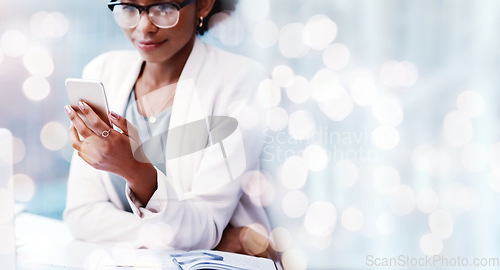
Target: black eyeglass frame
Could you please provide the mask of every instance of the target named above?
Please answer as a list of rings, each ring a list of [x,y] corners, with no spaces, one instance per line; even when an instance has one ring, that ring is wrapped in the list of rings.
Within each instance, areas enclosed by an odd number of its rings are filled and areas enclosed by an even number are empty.
[[[176,2],[165,2],[157,3],[145,6],[135,4],[131,3],[113,2],[108,3],[108,8],[112,11],[113,11],[115,6],[120,5],[125,5],[132,6],[138,9],[139,10],[139,14],[142,14],[143,11],[146,11],[148,13],[150,8],[154,6],[160,5],[167,4],[174,6],[178,11],[184,7],[196,1],[197,0],[187,0],[185,1],[180,3]]]

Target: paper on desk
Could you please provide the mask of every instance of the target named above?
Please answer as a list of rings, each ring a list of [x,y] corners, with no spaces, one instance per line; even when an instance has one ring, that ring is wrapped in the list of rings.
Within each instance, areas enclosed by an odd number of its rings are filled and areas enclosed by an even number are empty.
[[[260,258],[238,254],[211,250],[196,250],[188,252],[180,251],[167,251],[139,250],[132,256],[124,254],[130,251],[125,249],[124,253],[113,258],[114,262],[106,265],[101,265],[106,269],[116,269],[117,266],[121,269],[143,269],[147,270],[156,269],[168,270],[208,269],[219,269],[242,270],[258,269],[265,270],[272,270],[276,269],[273,261],[268,259]]]

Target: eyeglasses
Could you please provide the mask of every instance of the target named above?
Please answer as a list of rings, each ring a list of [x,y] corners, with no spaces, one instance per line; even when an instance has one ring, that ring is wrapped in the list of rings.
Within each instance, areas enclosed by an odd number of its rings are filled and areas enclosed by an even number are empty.
[[[133,28],[137,26],[140,20],[143,10],[147,13],[150,20],[154,25],[160,28],[171,28],[178,24],[180,9],[197,0],[187,0],[181,3],[174,2],[166,3],[157,3],[145,6],[138,5],[130,3],[112,2],[108,4],[109,9],[113,12],[114,17],[119,26],[123,28]]]

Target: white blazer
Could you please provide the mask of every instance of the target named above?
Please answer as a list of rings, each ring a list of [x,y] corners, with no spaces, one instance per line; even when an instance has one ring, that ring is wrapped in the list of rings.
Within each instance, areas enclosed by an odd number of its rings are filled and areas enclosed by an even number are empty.
[[[269,230],[269,222],[259,200],[262,178],[258,172],[259,157],[263,144],[264,129],[262,125],[262,109],[255,106],[254,97],[259,84],[266,76],[264,69],[257,63],[245,57],[234,55],[210,46],[196,39],[193,49],[182,72],[176,89],[168,131],[177,128],[182,136],[168,136],[166,175],[157,168],[157,190],[144,208],[135,204],[127,186],[128,201],[134,213],[125,212],[107,173],[93,168],[82,160],[75,151],[71,164],[68,183],[67,203],[63,218],[76,238],[89,241],[111,243],[125,243],[134,247],[177,249],[205,249],[214,248],[220,240],[224,229],[230,221],[234,226],[246,226],[257,223]],[[131,91],[138,76],[143,60],[136,51],[113,51],[98,56],[85,67],[83,77],[102,81],[106,89],[110,110],[123,115]],[[211,133],[196,135],[190,134],[188,129],[182,130],[186,124],[205,119],[209,133],[218,125],[209,121],[211,116],[229,116],[238,120],[238,127],[223,139],[219,138],[220,143],[214,142]],[[188,147],[194,140],[206,145],[205,149],[191,153],[180,153],[183,147]]]

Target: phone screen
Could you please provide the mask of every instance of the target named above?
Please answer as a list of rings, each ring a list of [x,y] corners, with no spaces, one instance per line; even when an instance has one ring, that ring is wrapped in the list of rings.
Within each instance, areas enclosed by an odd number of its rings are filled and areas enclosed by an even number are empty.
[[[72,106],[82,119],[83,121],[87,123],[87,119],[80,113],[78,106],[78,101],[83,101],[89,105],[103,121],[111,127],[111,124],[109,120],[108,115],[109,110],[104,87],[100,81],[96,80],[77,79],[73,78],[67,78],[65,84],[67,89],[70,105]]]

